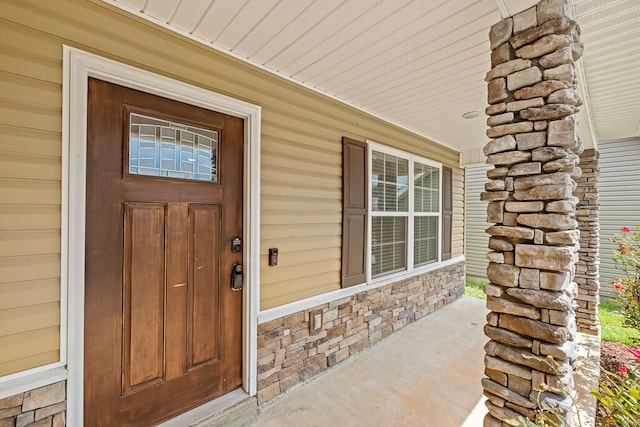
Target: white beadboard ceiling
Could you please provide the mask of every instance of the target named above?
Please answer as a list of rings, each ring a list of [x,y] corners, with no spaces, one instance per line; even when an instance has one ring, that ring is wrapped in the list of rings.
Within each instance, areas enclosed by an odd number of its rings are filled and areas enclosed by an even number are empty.
[[[640,0],[575,0],[576,16],[582,31],[582,40],[586,46],[583,57],[584,71],[588,94],[590,111],[593,118],[596,135],[599,140],[613,140],[640,136]]]
[[[489,28],[504,16],[512,15],[535,4],[536,0],[103,0],[109,3],[298,83],[336,98],[442,144],[462,152],[480,150],[487,141],[485,134],[486,84],[483,79],[490,67]],[[587,103],[583,122],[592,121],[595,138],[608,140],[640,136],[640,0],[574,0],[576,15],[586,47],[583,58],[586,86],[583,90]],[[476,118],[464,119],[462,114],[474,111],[481,113]]]

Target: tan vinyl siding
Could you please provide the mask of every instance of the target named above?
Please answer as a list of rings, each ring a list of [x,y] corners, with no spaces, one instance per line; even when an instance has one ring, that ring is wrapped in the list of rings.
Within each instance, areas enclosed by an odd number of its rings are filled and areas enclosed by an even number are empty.
[[[60,316],[58,301],[50,303],[26,306],[3,310],[0,313],[0,336],[6,336],[12,334],[18,334],[34,330],[40,330],[58,324],[58,320]]]
[[[612,257],[613,251],[617,248],[611,241],[615,234],[620,232],[621,227],[626,226],[635,230],[635,226],[640,226],[640,168],[640,138],[633,138],[624,140],[600,142],[599,146],[600,156],[599,164],[600,168],[600,178],[598,184],[600,211],[599,213],[600,227],[600,278],[601,294],[606,297],[611,297],[615,294],[610,284],[612,277],[622,274],[620,270],[616,270]]]
[[[453,197],[452,239],[452,256],[453,258],[464,255],[464,214],[465,210],[464,201],[464,171],[458,167],[457,159],[455,165],[447,164],[447,166],[453,167],[453,181],[452,185]]]
[[[50,327],[46,328],[30,331],[19,334],[13,334],[6,336],[0,336],[0,346],[3,350],[0,354],[0,372],[7,374],[51,363],[59,359],[59,327]]]
[[[480,195],[484,190],[484,184],[487,182],[486,171],[492,167],[486,166],[474,166],[465,168],[466,178],[466,195],[465,199],[466,215],[465,229],[466,259],[466,275],[481,278],[486,278],[486,270],[488,263],[486,258],[488,251],[488,236],[485,231],[490,225],[486,220],[486,215],[487,203],[480,201]]]
[[[60,291],[61,117],[61,58],[52,59],[59,49],[55,43],[45,41],[42,37],[14,24],[3,22],[0,26],[0,142],[0,346],[0,376],[58,361],[59,357]]]
[[[55,279],[41,279],[39,280],[27,281],[0,285],[0,293],[9,297],[0,300],[0,310],[10,309],[20,307],[26,307],[59,301],[59,280]]]
[[[0,0],[2,15],[0,29],[0,189],[0,301],[16,294],[11,303],[0,305],[0,313],[31,306],[59,306],[60,255],[62,44],[68,45],[236,98],[262,106],[261,201],[261,310],[338,289],[340,284],[341,204],[341,137],[370,139],[439,161],[454,169],[453,257],[463,254],[463,179],[457,153],[313,92],[135,17],[98,0],[79,0],[24,2]],[[0,375],[58,360],[59,324],[52,324],[53,312],[48,312],[45,320],[27,319],[26,323],[37,325],[40,329],[0,336],[0,348],[6,349],[0,361]],[[266,254],[269,247],[280,248],[279,266],[267,267]],[[39,286],[46,287],[42,297],[24,306],[28,293]]]

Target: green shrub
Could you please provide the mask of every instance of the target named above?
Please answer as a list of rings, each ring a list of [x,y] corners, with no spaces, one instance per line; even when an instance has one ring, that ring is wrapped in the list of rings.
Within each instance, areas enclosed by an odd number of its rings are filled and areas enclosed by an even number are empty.
[[[486,299],[486,295],[484,292],[484,287],[487,282],[483,280],[480,280],[467,278],[465,282],[465,291],[464,295],[476,298]]]
[[[619,248],[613,252],[613,258],[616,269],[620,270],[621,274],[619,276],[612,279],[612,285],[616,292],[616,301],[621,307],[625,318],[624,325],[635,328],[640,328],[640,233],[627,227],[621,227],[620,232],[612,240]],[[640,226],[636,226],[636,230],[640,230]]]

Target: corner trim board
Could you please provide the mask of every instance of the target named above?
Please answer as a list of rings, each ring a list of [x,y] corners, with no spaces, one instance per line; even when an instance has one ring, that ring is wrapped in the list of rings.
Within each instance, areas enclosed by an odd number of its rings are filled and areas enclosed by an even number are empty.
[[[511,16],[507,6],[506,5],[504,0],[494,0],[498,9],[500,12],[501,16],[503,19]]]

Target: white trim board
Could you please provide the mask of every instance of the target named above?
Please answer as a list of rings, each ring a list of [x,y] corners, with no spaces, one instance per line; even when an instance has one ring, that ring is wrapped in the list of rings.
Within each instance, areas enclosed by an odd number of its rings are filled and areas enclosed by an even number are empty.
[[[65,345],[68,363],[67,414],[68,425],[83,425],[84,317],[84,269],[86,165],[87,91],[88,78],[92,77],[123,86],[245,119],[244,242],[245,288],[243,298],[243,390],[250,395],[255,395],[257,388],[257,320],[260,274],[259,266],[260,218],[260,153],[261,107],[238,100],[178,81],[104,58],[64,45],[63,64],[62,234],[62,290],[68,297],[67,307],[63,306],[63,326],[68,318],[67,330],[61,329],[61,335],[65,336]]]
[[[2,382],[0,385],[0,400],[5,398],[38,388],[53,384],[67,379],[67,370],[61,362],[57,362],[2,377]]]

